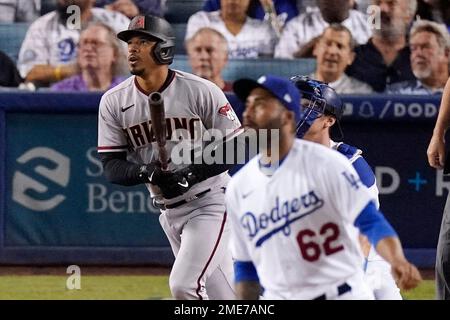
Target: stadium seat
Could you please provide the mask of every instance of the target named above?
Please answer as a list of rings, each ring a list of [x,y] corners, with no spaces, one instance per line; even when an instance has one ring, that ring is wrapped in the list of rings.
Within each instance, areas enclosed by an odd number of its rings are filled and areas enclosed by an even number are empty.
[[[233,81],[240,78],[250,78],[255,79],[264,74],[272,74],[286,77],[290,77],[294,75],[301,74],[306,75],[312,73],[315,69],[316,64],[315,59],[299,59],[289,60],[279,59],[261,58],[259,59],[233,59],[229,60],[228,64],[223,73],[223,78],[229,81]],[[171,68],[181,70],[181,71],[192,72],[192,70],[190,66],[186,55],[176,55]]]
[[[166,7],[167,5],[167,10],[165,14],[165,19],[171,23],[187,23],[190,16],[196,12],[201,10],[203,5],[204,0],[167,0]]]
[[[14,62],[17,62],[18,57],[21,46],[22,43],[30,24],[31,23],[12,23],[10,24],[0,23],[0,50],[7,54]]]

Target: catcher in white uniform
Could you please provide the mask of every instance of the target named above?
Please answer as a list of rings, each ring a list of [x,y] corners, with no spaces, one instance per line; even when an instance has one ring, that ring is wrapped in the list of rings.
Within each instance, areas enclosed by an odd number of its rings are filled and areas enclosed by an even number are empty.
[[[164,99],[167,130],[167,150],[169,155],[179,141],[178,133],[183,134],[183,142],[201,139],[207,128],[222,131],[237,129],[241,125],[222,91],[213,83],[191,74],[169,69],[174,56],[174,33],[168,22],[163,19],[152,16],[137,16],[132,20],[128,29],[119,33],[118,38],[128,43],[128,59],[130,71],[134,75],[104,94],[100,103],[98,123],[98,151],[101,157],[106,177],[113,183],[124,185],[146,184],[152,196],[159,196],[152,185],[161,188],[163,199],[160,222],[169,240],[176,258],[170,275],[169,284],[173,297],[177,299],[234,299],[232,258],[229,249],[230,232],[224,202],[224,190],[229,178],[226,165],[186,164],[169,161],[167,170],[163,170],[158,162],[159,154],[152,128],[148,101],[150,92],[159,92]]]
[[[382,256],[391,263],[394,275],[400,287],[406,290],[415,287],[421,279],[419,271],[404,258],[400,242],[394,230],[376,208],[374,197],[362,183],[353,167],[344,156],[322,145],[303,140],[295,139],[296,125],[300,119],[300,95],[294,84],[287,80],[273,76],[264,76],[255,81],[245,78],[234,83],[234,91],[241,100],[246,101],[246,109],[244,113],[244,125],[256,129],[279,129],[279,153],[271,153],[271,146],[255,157],[233,177],[226,190],[226,206],[232,222],[232,249],[235,260],[235,279],[238,298],[257,299],[263,286],[263,299],[373,299],[373,293],[365,282],[362,267],[363,256],[358,240],[359,231],[366,235]]]
[[[335,90],[327,84],[304,76],[296,76],[291,79],[300,91],[302,95],[301,103],[304,110],[301,121],[297,126],[297,136],[306,140],[322,144],[335,150],[346,156],[356,171],[362,183],[366,186],[376,199],[375,204],[379,210],[378,190],[374,173],[362,155],[362,151],[353,146],[344,143],[331,140],[330,135],[331,128],[338,128],[340,132],[341,138],[343,136],[340,125],[340,121],[344,111],[345,106]],[[400,292],[391,273],[391,266],[377,254],[374,248],[370,244],[365,237],[361,237],[360,240],[365,259],[364,266],[364,275],[367,283],[372,289],[377,300],[398,300],[402,299]]]

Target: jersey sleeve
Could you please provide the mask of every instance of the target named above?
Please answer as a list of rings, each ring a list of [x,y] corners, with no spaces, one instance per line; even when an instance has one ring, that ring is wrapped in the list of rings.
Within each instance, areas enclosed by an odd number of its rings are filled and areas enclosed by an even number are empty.
[[[126,152],[128,149],[128,145],[126,137],[113,111],[111,103],[108,101],[107,97],[103,96],[100,102],[99,112],[98,119],[98,153],[111,152]]]
[[[231,226],[231,248],[233,259],[237,261],[251,261],[251,257],[248,251],[245,235],[239,222],[239,206],[237,190],[233,185],[234,185],[232,180],[228,185],[225,196],[226,209],[228,214],[230,218]]]
[[[215,85],[211,83],[207,89],[204,93],[206,96],[206,101],[202,104],[207,107],[203,111],[203,122],[207,130],[208,129],[216,129],[221,131],[225,135],[230,133],[235,130],[241,126],[241,124],[237,116],[222,90]]]
[[[25,78],[29,72],[35,65],[44,64],[49,64],[49,59],[51,55],[49,50],[50,46],[48,43],[48,32],[38,23],[42,20],[37,19],[34,23],[32,23],[26,34],[19,52],[18,62],[17,64],[20,75]]]
[[[379,208],[379,201],[378,196],[379,192],[376,183],[376,179],[375,175],[373,171],[365,159],[361,155],[352,163],[362,182],[368,189],[376,200],[375,203],[377,208]]]
[[[327,165],[321,168],[322,174],[322,178],[324,182],[323,186],[328,190],[328,198],[331,199],[331,205],[336,213],[343,215],[343,218],[348,222],[353,224],[355,220],[360,213],[367,205],[371,201],[375,202],[376,198],[369,192],[368,188],[364,185],[355,169],[343,155],[335,154],[328,159]]]

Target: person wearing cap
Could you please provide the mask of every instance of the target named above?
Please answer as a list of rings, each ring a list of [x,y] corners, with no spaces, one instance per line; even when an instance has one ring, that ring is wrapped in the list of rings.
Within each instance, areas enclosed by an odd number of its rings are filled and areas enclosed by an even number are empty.
[[[362,150],[341,141],[337,142],[330,138],[344,139],[340,123],[344,112],[345,106],[335,90],[328,84],[303,76],[296,76],[291,79],[300,91],[302,95],[301,103],[302,107],[305,111],[299,124],[297,130],[297,136],[309,141],[321,144],[337,151],[344,155],[350,162],[358,174],[360,180],[364,186],[366,186],[376,200],[374,204],[379,208],[378,190],[374,173],[362,154]],[[359,239],[365,260],[363,265],[365,280],[372,289],[376,300],[398,300],[402,299],[400,292],[391,273],[391,267],[375,250],[370,244],[366,237],[361,235]],[[333,131],[333,127],[338,129],[337,136]]]
[[[212,82],[192,74],[168,68],[174,59],[175,33],[167,21],[159,17],[146,15],[133,18],[127,30],[118,33],[117,37],[128,44],[128,65],[132,76],[106,92],[100,102],[98,122],[98,150],[106,177],[110,182],[126,186],[145,185],[148,189],[156,212],[160,212],[159,221],[170,243],[175,259],[169,278],[169,287],[174,299],[216,299],[227,300],[235,298],[233,279],[233,261],[229,248],[230,228],[224,203],[224,190],[229,180],[228,165],[214,161],[210,164],[203,160],[203,151],[200,159],[191,159],[190,154],[197,155],[200,148],[204,151],[210,142],[204,136],[211,132],[224,135],[240,127],[240,122],[223,92]],[[166,132],[158,131],[150,111],[162,104],[164,117],[158,123]],[[160,145],[158,137],[165,138],[165,144]]]
[[[419,271],[404,258],[400,242],[393,228],[376,208],[375,198],[362,184],[356,172],[345,156],[317,143],[296,139],[296,126],[303,118],[300,102],[301,96],[294,83],[286,79],[266,74],[257,80],[241,79],[233,84],[234,93],[247,105],[242,119],[244,126],[258,131],[262,147],[257,155],[232,177],[226,191],[226,208],[231,218],[232,230],[231,246],[235,264],[236,293],[240,299],[257,299],[261,296],[265,299],[317,300],[332,299],[374,299],[373,293],[365,282],[362,265],[363,258],[358,239],[359,232],[365,234],[381,254],[391,263],[394,276],[402,289],[413,289],[421,279]],[[269,133],[270,143],[262,141],[263,133]]]

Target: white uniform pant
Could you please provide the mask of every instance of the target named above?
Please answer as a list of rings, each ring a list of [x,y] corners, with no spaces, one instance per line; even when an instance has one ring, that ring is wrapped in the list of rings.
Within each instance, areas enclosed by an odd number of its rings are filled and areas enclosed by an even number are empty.
[[[173,209],[166,210],[160,216],[160,223],[167,236],[175,256],[175,261],[169,279],[169,284],[172,295],[175,299],[217,299],[224,300],[235,299],[233,262],[229,248],[230,230],[228,219],[225,210],[223,190],[219,189],[208,192],[205,196]]]
[[[400,290],[397,286],[391,272],[391,268],[390,264],[381,257],[375,250],[372,245],[369,254],[367,264],[364,277],[366,282],[372,289],[376,300],[402,300],[402,297],[400,293]]]

